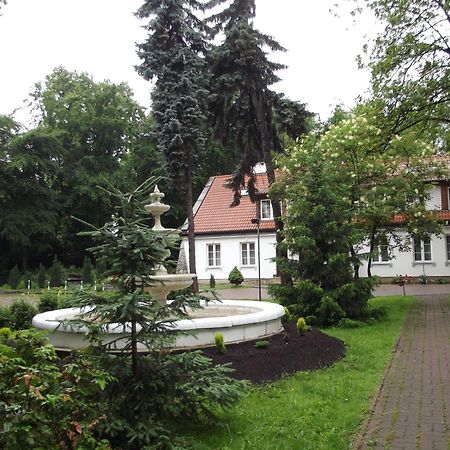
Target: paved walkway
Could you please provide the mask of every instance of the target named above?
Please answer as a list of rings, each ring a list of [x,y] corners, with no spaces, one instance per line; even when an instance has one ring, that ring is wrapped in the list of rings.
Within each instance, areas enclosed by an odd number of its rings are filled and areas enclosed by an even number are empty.
[[[408,315],[399,340],[373,408],[371,416],[362,428],[362,434],[355,443],[354,449],[362,450],[366,449],[379,450],[383,449],[400,450],[450,450],[450,304],[449,295],[420,296]]]

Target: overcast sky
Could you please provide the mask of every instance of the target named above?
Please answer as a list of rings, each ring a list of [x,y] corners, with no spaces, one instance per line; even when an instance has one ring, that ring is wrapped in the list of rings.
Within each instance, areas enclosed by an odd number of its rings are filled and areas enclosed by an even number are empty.
[[[139,63],[135,50],[135,43],[144,41],[145,31],[133,14],[141,4],[143,0],[8,0],[8,4],[2,8],[0,19],[0,114],[11,114],[16,108],[20,108],[36,82],[43,80],[56,66],[63,66],[70,70],[85,71],[92,75],[97,82],[106,79],[116,83],[126,81],[135,92],[135,99],[147,109],[150,105],[150,84],[137,75],[133,66]],[[260,31],[273,36],[287,49],[286,53],[275,55],[271,58],[287,65],[287,69],[280,72],[281,82],[274,86],[277,91],[285,93],[289,98],[307,103],[310,110],[320,114],[322,119],[326,119],[336,104],[341,103],[348,107],[354,105],[356,96],[363,94],[369,85],[369,74],[358,69],[355,59],[367,39],[365,35],[374,36],[374,24],[369,20],[360,18],[356,24],[352,23],[348,14],[341,14],[340,18],[330,13],[330,9],[337,0],[257,0],[256,26]],[[27,121],[27,113],[23,110],[17,112],[15,117],[20,121]]]

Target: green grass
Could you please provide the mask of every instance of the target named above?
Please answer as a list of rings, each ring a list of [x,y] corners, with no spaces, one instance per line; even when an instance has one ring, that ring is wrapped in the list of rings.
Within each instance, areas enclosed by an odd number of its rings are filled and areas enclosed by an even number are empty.
[[[388,309],[388,317],[374,324],[354,329],[326,329],[327,333],[344,341],[348,349],[345,358],[329,368],[315,371],[301,372],[274,383],[252,388],[248,396],[234,409],[220,415],[220,425],[190,430],[188,439],[192,441],[193,448],[199,450],[209,449],[308,450],[330,450],[349,449],[352,442],[378,388],[407,311],[414,300],[414,297],[388,297],[371,300],[373,305],[384,306]]]

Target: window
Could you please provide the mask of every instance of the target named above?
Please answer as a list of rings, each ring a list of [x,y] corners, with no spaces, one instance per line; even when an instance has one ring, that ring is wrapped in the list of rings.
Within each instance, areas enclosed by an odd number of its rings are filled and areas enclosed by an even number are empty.
[[[253,242],[250,242],[246,243],[241,243],[241,265],[244,266],[251,266],[255,265],[256,261],[255,256],[255,243]]]
[[[446,238],[446,249],[447,261],[450,261],[450,235],[447,235]]]
[[[385,262],[389,261],[390,257],[389,259],[388,242],[386,236],[380,236],[375,240],[374,247],[373,258],[373,262],[379,262],[377,263]]]
[[[422,262],[431,261],[431,243],[430,238],[427,238],[423,240],[418,239],[414,239],[414,261],[417,262]]]
[[[269,199],[264,199],[260,201],[261,213],[261,219],[271,219],[273,218],[273,214],[271,202]]]
[[[220,244],[209,244],[208,243],[207,248],[208,267],[219,267],[221,264],[221,251]]]

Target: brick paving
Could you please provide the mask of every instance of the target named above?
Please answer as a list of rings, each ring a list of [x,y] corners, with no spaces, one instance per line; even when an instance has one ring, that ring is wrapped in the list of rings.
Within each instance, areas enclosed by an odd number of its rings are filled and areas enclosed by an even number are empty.
[[[370,449],[375,450],[450,450],[450,301],[448,295],[429,295],[418,297],[407,317],[394,353],[377,397],[373,405],[372,413],[361,429],[361,434],[355,442],[354,450]]]

